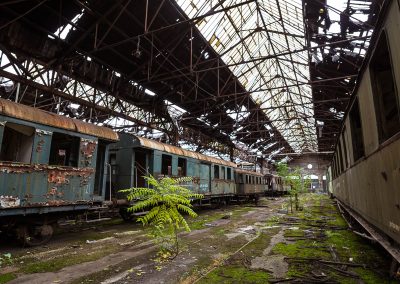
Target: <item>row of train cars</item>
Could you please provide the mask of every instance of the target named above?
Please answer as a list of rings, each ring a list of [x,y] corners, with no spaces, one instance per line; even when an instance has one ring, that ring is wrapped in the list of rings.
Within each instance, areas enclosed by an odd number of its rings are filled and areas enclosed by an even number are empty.
[[[280,178],[273,175],[263,175],[259,173],[238,168],[236,164],[152,140],[125,133],[117,133],[108,128],[98,126],[33,108],[6,100],[0,98],[0,231],[16,233],[17,238],[27,245],[42,244],[51,238],[54,226],[59,219],[84,213],[94,208],[119,205],[123,217],[128,218],[126,209],[129,204],[118,190],[134,187],[146,187],[146,182],[143,177],[150,174],[158,178],[165,176],[177,177],[190,176],[194,178],[189,185],[192,191],[205,195],[203,201],[226,201],[232,198],[241,198],[256,199],[267,192],[282,193],[285,189]]]

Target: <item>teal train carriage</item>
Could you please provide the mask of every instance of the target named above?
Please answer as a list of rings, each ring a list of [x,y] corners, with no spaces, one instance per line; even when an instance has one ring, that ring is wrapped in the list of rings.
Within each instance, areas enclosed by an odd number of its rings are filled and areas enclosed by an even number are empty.
[[[180,177],[189,176],[193,178],[192,182],[185,184],[194,192],[205,195],[203,201],[214,199],[224,199],[235,195],[236,191],[234,171],[236,167],[234,163],[211,157],[195,152],[185,150],[181,148],[130,134],[120,133],[120,141],[112,145],[110,149],[109,159],[112,169],[111,181],[114,194],[120,199],[124,197],[119,195],[118,190],[134,187],[146,187],[147,185],[143,177],[150,174],[157,178],[161,178],[166,176],[173,177]]]
[[[118,135],[110,129],[86,123],[22,105],[0,98],[0,230],[17,231],[17,237],[28,245],[40,244],[48,240],[51,236],[53,231],[52,227],[59,217],[68,214],[82,213],[94,204],[102,202],[105,198],[106,166],[105,161],[109,144],[118,140]]]

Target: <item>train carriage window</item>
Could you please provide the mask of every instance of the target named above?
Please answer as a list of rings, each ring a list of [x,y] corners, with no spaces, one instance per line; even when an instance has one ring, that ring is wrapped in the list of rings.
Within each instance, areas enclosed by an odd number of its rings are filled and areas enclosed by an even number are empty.
[[[186,176],[187,174],[187,160],[184,158],[178,158],[178,176]]]
[[[77,167],[78,165],[80,144],[80,137],[73,136],[63,133],[53,132],[52,137],[49,160],[49,165],[55,165],[64,166]]]
[[[219,174],[219,166],[218,165],[214,165],[214,179],[219,179],[220,175]]]
[[[253,176],[251,176],[251,183],[254,184],[255,184],[255,177]]]
[[[335,175],[337,178],[338,174],[338,164],[337,159],[337,155],[336,152],[334,156],[335,170]]]
[[[238,182],[240,183],[244,183],[243,176],[243,174],[238,174]]]
[[[225,173],[225,167],[222,167],[221,165],[221,171],[222,175],[221,173],[221,179],[224,179],[224,181],[226,176]]]
[[[344,168],[343,169],[343,164],[342,151],[341,142],[339,138],[338,149],[339,165],[340,168],[339,169],[340,173],[342,173]]]
[[[23,125],[7,122],[4,129],[3,138],[1,147],[0,160],[3,161],[19,162],[24,163],[30,163],[31,161],[32,151],[34,138],[35,128]]]
[[[345,152],[343,153],[344,155],[345,168],[347,169],[348,168],[348,164],[347,149],[345,135],[346,131],[345,133],[345,127],[342,135],[343,151]]]
[[[365,153],[364,152],[364,145],[363,138],[362,125],[359,107],[358,99],[356,99],[350,111],[349,116],[350,118],[351,132],[353,147],[353,153],[354,161],[356,161],[363,157]]]
[[[167,176],[165,175],[171,176],[172,174],[172,156],[168,155],[162,154],[162,165],[161,174]]]
[[[231,168],[227,168],[227,179],[230,180],[232,179],[232,169]]]
[[[387,37],[385,31],[383,31],[380,37],[370,64],[371,81],[373,88],[375,108],[379,137],[379,142],[381,143],[388,139],[400,131],[400,122],[399,105],[391,60]]]
[[[249,177],[250,176],[246,175],[246,184],[249,184]]]

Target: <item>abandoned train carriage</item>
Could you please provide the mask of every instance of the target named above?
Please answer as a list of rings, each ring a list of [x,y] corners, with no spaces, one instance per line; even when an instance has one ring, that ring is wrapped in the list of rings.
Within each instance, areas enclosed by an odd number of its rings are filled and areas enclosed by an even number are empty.
[[[331,167],[328,171],[331,180],[328,186],[334,196],[361,216],[378,231],[392,239],[393,243],[400,244],[400,104],[400,52],[400,39],[399,35],[400,13],[398,2],[392,0],[386,11],[386,17],[380,17],[384,20],[376,30],[377,37],[368,54],[362,71],[358,81],[358,85],[350,108],[346,115],[344,124],[338,142]]]
[[[265,174],[264,177],[268,195],[281,195],[285,194],[290,190],[289,186],[284,184],[282,177],[279,176],[274,174]]]
[[[59,215],[68,212],[81,212],[89,208],[92,203],[104,201],[105,171],[105,160],[108,149],[108,144],[118,140],[118,135],[110,129],[97,126],[36,109],[6,100],[0,99],[0,225],[4,228],[17,228],[18,236],[27,243],[41,242],[51,236],[52,230],[51,223],[56,221]]]
[[[236,183],[236,195],[241,196],[257,196],[265,193],[266,188],[263,174],[255,172],[242,169],[235,169]]]
[[[188,186],[194,192],[203,194],[207,200],[208,197],[220,197],[233,196],[235,193],[235,186],[234,171],[236,164],[194,152],[185,150],[181,148],[130,134],[120,133],[120,141],[112,145],[110,149],[110,163],[113,169],[112,182],[113,193],[118,195],[117,190],[126,188],[147,186],[143,176],[150,174],[157,178],[165,176],[178,177],[190,176],[194,179]]]

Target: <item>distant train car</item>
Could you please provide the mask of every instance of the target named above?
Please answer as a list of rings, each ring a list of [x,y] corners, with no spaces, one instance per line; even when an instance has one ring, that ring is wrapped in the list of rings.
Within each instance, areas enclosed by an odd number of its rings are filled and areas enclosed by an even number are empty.
[[[287,193],[289,189],[289,186],[285,185],[284,186],[283,180],[280,176],[273,174],[267,174],[263,176],[265,181],[266,187],[266,194],[275,196],[278,195],[282,195]]]
[[[234,171],[236,164],[177,147],[152,140],[136,136],[131,134],[120,133],[120,142],[113,144],[110,149],[110,162],[113,168],[113,180],[112,182],[115,194],[119,189],[147,186],[143,176],[150,174],[157,178],[166,176],[175,177],[192,176],[193,180],[188,186],[194,192],[203,194],[206,199],[210,197],[220,197],[233,196],[235,193],[235,186]]]
[[[118,140],[118,135],[110,129],[93,125],[40,110],[6,100],[0,98],[0,230],[17,230],[17,237],[29,245],[39,244],[46,241],[51,237],[53,230],[52,226],[62,214],[77,213],[86,210],[95,202],[100,202],[104,200],[105,174],[105,160],[108,149],[108,144]]]
[[[236,181],[236,194],[238,197],[242,196],[257,197],[263,195],[265,191],[265,182],[262,174],[255,172],[237,168],[235,171]]]
[[[400,245],[400,97],[400,42],[399,38],[400,12],[398,1],[388,1],[385,10],[385,15],[380,16],[383,20],[374,31],[374,35],[355,89],[349,109],[345,114],[344,121],[329,171],[328,182],[330,190],[337,199],[351,209],[379,232],[387,237],[390,243]]]

